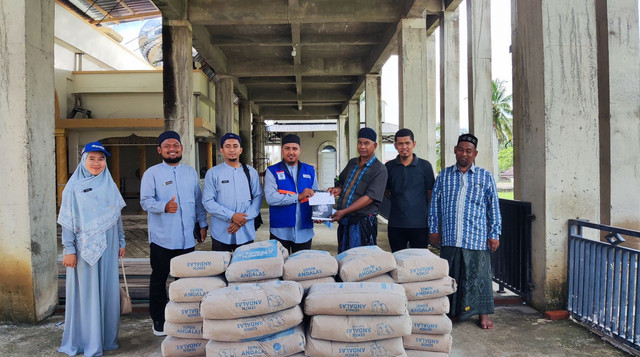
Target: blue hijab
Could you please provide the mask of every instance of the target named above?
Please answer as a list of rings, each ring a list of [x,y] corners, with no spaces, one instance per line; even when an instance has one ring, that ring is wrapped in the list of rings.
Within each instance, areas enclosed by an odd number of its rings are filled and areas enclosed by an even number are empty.
[[[107,247],[106,236],[106,231],[117,223],[125,203],[116,185],[113,180],[107,167],[99,174],[94,176],[86,169],[85,164],[88,153],[83,153],[80,163],[64,188],[62,195],[62,201],[57,222],[63,227],[71,230],[75,233],[76,241],[76,249],[85,261],[92,266],[98,261]]]

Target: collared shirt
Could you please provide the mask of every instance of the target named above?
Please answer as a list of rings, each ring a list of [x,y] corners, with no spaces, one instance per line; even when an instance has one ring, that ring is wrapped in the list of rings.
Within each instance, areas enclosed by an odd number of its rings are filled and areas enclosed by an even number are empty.
[[[260,212],[263,195],[258,173],[253,167],[247,166],[250,174],[251,182],[251,190],[245,173],[242,166],[235,168],[224,162],[207,171],[205,178],[203,193],[203,204],[207,212],[211,214],[210,232],[212,237],[218,241],[227,244],[241,244],[255,240],[254,219]],[[227,233],[227,229],[232,222],[232,216],[236,213],[247,213],[247,222],[234,234]],[[254,201],[250,199],[253,192]]]
[[[474,165],[463,175],[456,164],[443,170],[437,177],[433,191],[429,215],[429,227],[430,233],[441,233],[443,246],[452,246],[472,250],[487,250],[487,239],[498,239],[501,232],[501,216],[499,208],[499,201],[495,182],[490,172]]]
[[[391,194],[390,200],[391,206],[389,218],[389,226],[404,228],[423,228],[427,227],[428,212],[428,192],[432,191],[435,179],[432,167],[428,161],[418,158],[414,153],[412,161],[408,166],[404,166],[398,157],[386,163],[385,165],[388,171],[387,189]]]
[[[270,170],[266,170],[264,184],[264,192],[267,203],[271,206],[284,206],[296,204],[295,227],[270,228],[270,232],[277,237],[283,240],[291,241],[295,243],[304,243],[312,239],[314,232],[313,228],[305,229],[301,228],[301,218],[300,203],[297,198],[299,193],[296,189],[296,194],[286,193],[288,194],[279,193],[277,183],[275,178]],[[299,165],[292,166],[285,164],[297,187],[298,171]],[[318,188],[317,177],[314,177],[312,189],[317,190]]]
[[[163,162],[148,168],[142,177],[140,191],[140,202],[142,209],[148,213],[148,231],[149,241],[167,249],[187,249],[195,246],[195,241],[193,233],[196,220],[202,228],[207,226],[206,213],[202,205],[200,188],[198,175],[192,167],[181,164],[173,166]],[[178,204],[178,210],[174,213],[165,213],[165,207],[174,195]]]
[[[351,214],[367,216],[378,212],[378,208],[383,199],[387,178],[387,171],[385,167],[374,155],[362,168],[359,164],[360,158],[358,157],[351,159],[339,175],[339,183],[342,188],[341,194],[338,200],[338,209],[345,208],[363,196],[369,196],[373,201],[371,204]],[[359,171],[358,175],[355,174]]]

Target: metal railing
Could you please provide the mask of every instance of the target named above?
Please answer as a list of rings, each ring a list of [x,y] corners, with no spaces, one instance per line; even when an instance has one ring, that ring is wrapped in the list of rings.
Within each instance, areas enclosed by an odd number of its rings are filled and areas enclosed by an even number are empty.
[[[639,270],[640,251],[618,245],[626,240],[621,236],[640,238],[640,232],[577,220],[569,220],[568,289],[568,309],[573,318],[601,333],[627,345],[636,350],[640,350],[640,291]],[[602,241],[585,238],[582,233],[584,228],[595,229],[598,237],[602,236],[607,241]]]
[[[499,285],[499,291],[503,291],[505,287],[522,297],[526,302],[530,301],[532,288],[531,277],[531,221],[536,218],[532,215],[531,202],[500,199],[500,208],[502,219],[502,229],[499,249],[491,255],[491,263],[494,281]]]

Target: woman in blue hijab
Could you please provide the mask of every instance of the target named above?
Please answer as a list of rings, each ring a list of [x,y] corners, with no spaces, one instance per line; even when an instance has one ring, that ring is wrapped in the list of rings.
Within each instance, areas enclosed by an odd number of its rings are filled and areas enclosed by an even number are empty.
[[[121,216],[121,211],[125,203],[106,166],[106,157],[111,156],[98,141],[85,145],[80,163],[64,188],[58,222],[62,227],[62,243],[64,247],[63,265],[67,267],[66,272],[66,292],[65,323],[61,346],[58,351],[72,356],[82,353],[86,356],[102,356],[103,351],[118,348],[117,339],[119,330],[120,308],[118,259],[125,256],[125,239]]]

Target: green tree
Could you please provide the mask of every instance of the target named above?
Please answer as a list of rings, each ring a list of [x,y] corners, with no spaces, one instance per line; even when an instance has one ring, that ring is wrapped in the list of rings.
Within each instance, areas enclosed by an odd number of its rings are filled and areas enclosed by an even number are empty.
[[[512,145],[513,134],[512,131],[513,120],[512,103],[512,96],[506,94],[505,81],[500,79],[492,80],[492,106],[493,124],[498,140],[499,148],[504,148]]]

